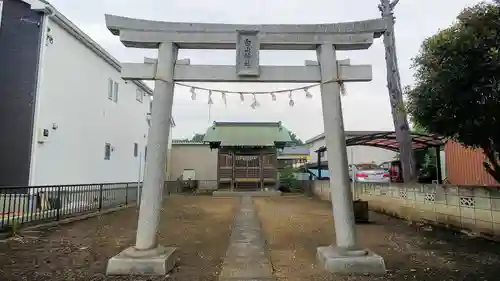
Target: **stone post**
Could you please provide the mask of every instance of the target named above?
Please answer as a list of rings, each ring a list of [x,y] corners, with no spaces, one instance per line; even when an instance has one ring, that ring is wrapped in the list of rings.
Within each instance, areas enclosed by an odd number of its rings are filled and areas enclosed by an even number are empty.
[[[171,43],[162,43],[159,48],[159,54],[158,58],[152,109],[152,120],[147,143],[148,153],[147,164],[144,177],[144,185],[139,216],[138,227],[136,237],[136,249],[141,250],[148,250],[157,247],[157,234],[163,196],[163,187],[165,179],[165,173],[167,161],[168,143],[171,125],[171,120],[173,103],[174,83],[173,79],[174,65],[177,58],[177,48]]]
[[[321,94],[323,117],[328,155],[328,163],[330,178],[330,189],[336,236],[336,246],[319,247],[317,254],[318,261],[327,270],[331,272],[349,274],[355,273],[362,274],[366,273],[377,274],[385,273],[385,265],[382,258],[367,250],[358,248],[357,244],[353,204],[353,198],[350,186],[347,155],[342,113],[340,84],[334,80],[338,78],[338,65],[334,45],[326,43],[318,48],[317,53],[322,79]]]
[[[144,184],[141,199],[137,232],[135,247],[128,248],[108,261],[107,275],[165,275],[174,267],[176,259],[175,254],[175,248],[165,248],[157,244],[157,235],[162,205],[168,147],[173,101],[174,83],[173,78],[175,62],[177,58],[177,47],[172,43],[162,43],[159,48],[153,100],[152,117],[147,145],[148,153],[144,178]]]

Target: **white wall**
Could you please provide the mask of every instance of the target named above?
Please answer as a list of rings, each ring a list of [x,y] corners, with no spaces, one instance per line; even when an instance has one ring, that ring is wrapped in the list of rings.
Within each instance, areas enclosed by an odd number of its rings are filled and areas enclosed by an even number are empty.
[[[168,181],[172,180],[171,176],[172,164],[172,136],[173,132],[172,131],[173,127],[171,127],[169,137],[168,143],[167,160],[167,165],[166,169],[165,180]]]
[[[387,161],[393,160],[397,153],[389,150],[374,147],[366,146],[348,146],[347,149],[348,164],[352,164],[369,163],[374,162],[377,164]],[[324,138],[315,141],[310,144],[310,163],[317,163],[317,153],[313,151],[315,151],[321,147],[327,145]],[[321,159],[321,161],[328,161],[328,151],[325,151],[324,155]]]
[[[191,169],[195,171],[197,180],[206,181],[211,181],[215,182],[217,179],[218,166],[217,165],[218,149],[210,149],[209,145],[191,144],[174,144],[171,150],[172,154],[171,155],[172,168],[170,171],[170,180],[176,180],[182,174],[185,169]]]
[[[37,115],[34,126],[36,135],[43,129],[49,129],[50,134],[45,143],[34,145],[31,181],[31,185],[68,184],[137,181],[139,168],[139,157],[134,157],[134,143],[139,143],[139,150],[143,156],[148,132],[148,125],[145,114],[149,111],[149,97],[144,97],[143,104],[136,100],[137,85],[131,82],[126,83],[120,79],[120,73],[109,64],[50,19],[48,26],[54,39],[53,44],[46,46],[43,54],[43,58]],[[118,103],[108,100],[108,78],[120,82]],[[111,160],[104,160],[105,142],[112,143]],[[52,129],[52,124],[57,124],[57,129]]]
[[[370,163],[374,162],[375,164],[379,164],[383,162],[395,160],[396,153],[392,151],[380,148],[367,146],[351,146],[347,148],[348,160],[349,164],[353,164]]]

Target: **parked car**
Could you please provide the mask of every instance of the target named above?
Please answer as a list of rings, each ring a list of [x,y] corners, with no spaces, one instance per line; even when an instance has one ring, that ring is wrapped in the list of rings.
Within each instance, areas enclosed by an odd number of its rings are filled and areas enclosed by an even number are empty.
[[[403,178],[401,164],[400,160],[393,160],[393,161],[381,163],[379,167],[386,170],[390,173],[391,181],[394,182],[403,182]],[[437,180],[437,170],[435,166],[430,166],[426,168],[421,167],[417,162],[418,174],[418,182],[423,183],[431,183],[435,180]]]
[[[379,167],[389,172],[391,181],[394,182],[403,182],[401,170],[401,162],[398,160],[392,160],[394,161],[385,162],[380,164]]]
[[[369,164],[360,164],[350,165],[349,172],[351,180],[354,176],[354,182],[367,183],[390,183],[391,179],[389,171],[382,168],[375,164],[367,163]]]

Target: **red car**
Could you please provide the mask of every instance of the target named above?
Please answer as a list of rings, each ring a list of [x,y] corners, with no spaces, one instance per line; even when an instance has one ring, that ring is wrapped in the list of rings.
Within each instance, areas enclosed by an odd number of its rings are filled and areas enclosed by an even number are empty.
[[[379,165],[379,167],[383,169],[388,171],[390,173],[391,181],[392,182],[403,182],[401,170],[401,162],[398,160],[393,160],[395,161],[385,162]]]

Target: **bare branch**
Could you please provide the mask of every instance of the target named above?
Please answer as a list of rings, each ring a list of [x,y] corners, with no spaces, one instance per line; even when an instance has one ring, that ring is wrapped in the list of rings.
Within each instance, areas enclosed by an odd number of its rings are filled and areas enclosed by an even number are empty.
[[[397,4],[398,4],[399,0],[393,0],[391,4],[390,2],[390,10],[392,11]]]

